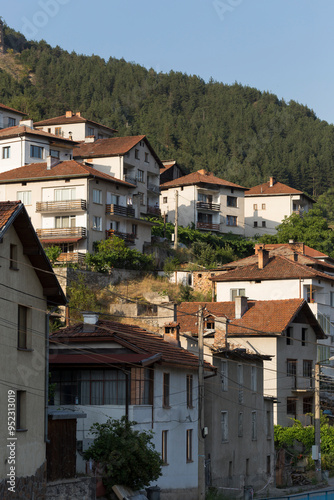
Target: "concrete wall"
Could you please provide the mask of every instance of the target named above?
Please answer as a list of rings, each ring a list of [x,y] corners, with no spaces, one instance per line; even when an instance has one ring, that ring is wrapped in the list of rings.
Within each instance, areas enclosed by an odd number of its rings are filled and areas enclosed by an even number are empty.
[[[96,500],[96,479],[93,477],[79,477],[81,478],[70,479],[60,480],[62,481],[49,482],[47,485],[45,500],[73,500],[77,499],[84,500]]]

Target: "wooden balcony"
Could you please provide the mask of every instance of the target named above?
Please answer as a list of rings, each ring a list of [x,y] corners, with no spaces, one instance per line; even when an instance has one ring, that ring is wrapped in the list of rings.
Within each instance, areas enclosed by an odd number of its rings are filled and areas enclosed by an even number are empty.
[[[127,243],[130,244],[135,244],[136,235],[132,233],[125,233],[111,229],[106,231],[106,239],[111,238],[114,236],[118,237],[122,239]]]
[[[210,203],[209,203],[198,201],[196,204],[197,209],[202,210],[208,211],[219,212],[220,210],[220,204]]]
[[[69,238],[75,238],[79,239],[87,237],[87,232],[85,227],[71,227],[69,228],[57,228],[37,229],[36,231],[38,236],[41,240],[46,239],[53,239],[62,238],[60,239]]]
[[[213,231],[220,231],[220,226],[219,224],[215,224],[202,222],[197,222],[196,227],[198,229]]]
[[[56,262],[56,264],[73,263],[78,264],[81,266],[85,265],[85,255],[87,254],[80,252],[69,252],[65,253],[61,253],[58,258]]]
[[[149,214],[157,217],[161,217],[161,211],[159,207],[153,206],[147,206],[147,214]]]
[[[75,212],[86,211],[87,207],[86,200],[80,199],[76,200],[60,201],[36,202],[36,212],[46,212],[50,213],[65,212]]]
[[[106,213],[110,215],[116,215],[133,218],[135,217],[135,209],[131,207],[127,206],[123,206],[115,204],[107,204],[106,207]]]

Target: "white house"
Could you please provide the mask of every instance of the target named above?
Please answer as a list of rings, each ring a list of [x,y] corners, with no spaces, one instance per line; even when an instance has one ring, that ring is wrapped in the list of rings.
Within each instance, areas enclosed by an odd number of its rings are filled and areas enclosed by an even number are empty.
[[[276,234],[276,228],[285,218],[290,216],[294,213],[301,215],[309,211],[315,202],[312,198],[300,191],[291,187],[276,181],[275,177],[271,177],[268,182],[253,187],[245,192],[244,208],[245,212],[245,237],[252,237],[256,235],[271,234]]]
[[[27,114],[7,106],[1,103],[0,104],[0,129],[16,126],[25,115]]]
[[[166,341],[160,336],[148,332],[136,326],[101,320],[95,314],[84,315],[84,323],[68,327],[52,334],[50,340],[50,362],[52,383],[56,384],[55,389],[54,404],[55,408],[66,408],[84,412],[88,418],[78,420],[77,435],[78,449],[87,449],[93,437],[89,430],[94,422],[104,423],[109,417],[117,419],[126,414],[131,421],[136,421],[139,429],[153,430],[154,436],[153,441],[163,460],[162,475],[156,482],[162,490],[162,499],[180,500],[184,498],[197,499],[198,475],[198,358],[176,344]],[[208,373],[215,373],[214,367],[206,363],[205,367]],[[79,459],[77,463],[79,468],[85,465]]]
[[[3,417],[0,423],[0,447],[1,451],[0,472],[0,498],[43,498],[45,493],[47,424],[46,411],[48,401],[48,391],[49,375],[47,363],[48,339],[48,311],[58,305],[65,305],[66,300],[31,223],[22,202],[0,202],[0,233],[1,287],[1,351],[0,358],[1,372],[0,395]]]
[[[237,296],[234,301],[203,303],[183,303],[178,308],[177,320],[180,324],[180,333],[197,334],[198,327],[195,322],[194,314],[200,307],[205,308],[205,328],[204,333],[205,341],[219,347],[233,343],[254,354],[269,356],[272,359],[264,359],[264,383],[263,390],[265,396],[274,398],[274,423],[286,426],[292,425],[292,419],[297,418],[305,425],[310,423],[310,418],[307,414],[314,410],[314,379],[313,375],[314,365],[317,360],[317,340],[326,337],[305,300],[301,299],[275,300],[248,300],[247,297]],[[251,402],[249,410],[244,399],[252,384],[252,371],[245,372],[240,368],[237,380],[240,399],[238,412],[256,411],[255,399]],[[238,417],[231,408],[231,425],[234,425]],[[243,449],[246,454],[242,457],[247,458],[253,444],[249,444]],[[230,383],[230,376],[225,374],[223,367],[222,379]],[[257,430],[266,429],[266,424],[263,420]],[[225,399],[236,401],[227,394]],[[259,463],[260,470],[263,470],[263,463]],[[259,453],[258,457],[263,459],[263,453]],[[256,464],[252,473],[256,474]],[[241,470],[245,471],[243,462]],[[226,407],[231,401],[226,401]]]
[[[17,199],[24,203],[43,246],[57,245],[62,248],[61,261],[80,262],[84,257],[84,253],[93,251],[94,242],[103,240],[114,235],[124,239],[126,243],[142,251],[145,243],[151,241],[151,222],[141,219],[141,208],[138,197],[134,197],[137,186],[74,160],[66,161],[53,160],[49,157],[47,162],[35,163],[0,174],[0,200]]]
[[[82,116],[80,112],[66,111],[65,115],[54,117],[36,122],[34,124],[34,128],[53,134],[57,136],[75,140],[76,141],[82,141],[89,137],[93,139],[103,139],[112,137],[117,130],[115,130],[102,124],[87,119]]]
[[[203,169],[167,182],[161,185],[160,207],[163,213],[167,214],[168,222],[175,223],[176,199],[176,191],[178,194],[178,225],[185,227],[193,223],[197,229],[222,233],[244,234],[244,192],[246,188],[214,176]]]

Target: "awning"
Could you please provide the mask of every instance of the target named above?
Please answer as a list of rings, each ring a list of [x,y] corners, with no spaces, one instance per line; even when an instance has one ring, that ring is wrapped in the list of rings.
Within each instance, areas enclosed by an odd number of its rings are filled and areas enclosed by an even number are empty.
[[[73,243],[77,242],[82,239],[81,237],[69,238],[59,238],[55,237],[57,238],[52,238],[46,239],[40,238],[41,243],[44,244],[65,243]]]

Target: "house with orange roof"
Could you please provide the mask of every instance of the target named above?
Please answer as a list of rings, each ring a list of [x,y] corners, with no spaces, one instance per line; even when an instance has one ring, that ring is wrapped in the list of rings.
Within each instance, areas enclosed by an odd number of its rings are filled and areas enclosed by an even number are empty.
[[[0,444],[2,452],[2,459],[0,463],[0,498],[44,498],[46,482],[46,443],[48,439],[47,415],[49,372],[47,363],[49,311],[66,304],[66,299],[33,227],[28,214],[23,204],[16,201],[0,202],[0,205],[1,313],[1,351],[0,358],[1,372],[0,399],[6,410],[6,417],[0,420]]]
[[[66,262],[82,262],[85,252],[92,252],[94,243],[115,236],[122,238],[128,244],[142,251],[145,243],[151,241],[151,232],[152,222],[142,219],[138,204],[134,203],[129,204],[129,200],[135,199],[136,185],[120,179],[86,164],[74,160],[60,161],[49,156],[46,162],[33,163],[19,168],[0,173],[0,200],[15,199],[20,200],[24,203],[43,246],[58,246],[63,250],[59,260]]]
[[[23,112],[7,106],[1,103],[0,104],[0,129],[16,126],[23,117],[28,115]]]
[[[189,225],[194,224],[197,229],[204,231],[213,231],[219,233],[231,233],[240,235],[244,235],[244,193],[246,188],[217,177],[203,169],[167,182],[161,185],[160,205],[162,212],[167,214],[168,222],[174,223],[176,210],[176,191],[178,194],[178,224],[185,227]]]
[[[317,341],[325,340],[326,336],[307,303],[302,297],[283,300],[272,299],[268,300],[251,300],[243,296],[236,296],[234,300],[206,303],[183,303],[178,306],[177,313],[180,335],[198,336],[198,321],[195,314],[201,306],[204,316],[204,340],[215,352],[235,345],[254,354],[269,356],[272,359],[264,359],[264,395],[274,398],[274,423],[284,426],[292,425],[292,419],[297,418],[305,425],[311,424],[308,414],[314,412],[314,366],[317,361]],[[239,391],[251,391],[251,374],[238,379]],[[236,431],[235,417],[232,417],[231,430],[234,424],[234,435],[230,437],[235,448]],[[241,399],[238,404],[239,411],[246,411],[244,403]],[[262,424],[259,429],[266,427]],[[240,367],[240,378],[242,372]]]
[[[199,361],[197,356],[180,347],[179,342],[173,338],[166,340],[161,336],[152,333],[137,326],[99,319],[95,313],[84,313],[84,321],[58,331],[50,335],[50,361],[51,381],[55,386],[53,405],[54,409],[63,408],[86,414],[88,418],[78,420],[77,435],[77,450],[86,450],[92,442],[93,437],[89,430],[93,422],[105,423],[109,417],[116,419],[126,416],[132,421],[137,421],[136,430],[153,430],[153,441],[163,460],[162,475],[156,482],[162,490],[163,498],[183,499],[181,498],[198,499],[198,434],[201,430],[198,420],[198,367]],[[216,374],[215,367],[206,362],[204,368],[207,376]],[[84,472],[85,464],[78,453],[77,467],[79,472]]]
[[[92,140],[99,139],[103,139],[113,137],[117,130],[91,120],[87,119],[82,116],[80,111],[76,112],[66,111],[65,115],[42,120],[34,123],[34,128],[53,134],[59,137],[67,138],[76,141],[84,141],[87,137]]]
[[[270,177],[268,182],[253,187],[245,192],[245,237],[252,237],[256,235],[271,234],[276,234],[276,228],[285,218],[290,216],[294,213],[300,215],[309,211],[315,202],[311,197],[301,191],[276,181],[275,177]]]

